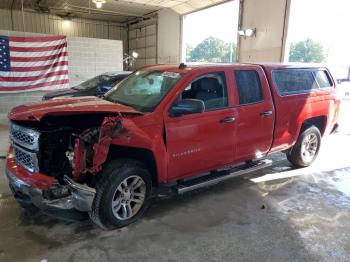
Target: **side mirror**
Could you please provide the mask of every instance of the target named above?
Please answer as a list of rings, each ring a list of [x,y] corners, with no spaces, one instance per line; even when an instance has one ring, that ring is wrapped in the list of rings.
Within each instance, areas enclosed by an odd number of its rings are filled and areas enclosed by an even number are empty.
[[[189,114],[197,113],[201,113],[205,111],[205,105],[203,101],[202,100],[194,99],[184,99],[173,105],[172,106],[169,111],[170,115],[173,116],[179,116]]]

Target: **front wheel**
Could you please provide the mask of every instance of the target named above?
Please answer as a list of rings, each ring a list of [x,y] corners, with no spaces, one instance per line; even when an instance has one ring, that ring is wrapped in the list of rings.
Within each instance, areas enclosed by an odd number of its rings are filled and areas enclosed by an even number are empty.
[[[300,134],[296,143],[286,155],[290,163],[297,167],[306,167],[312,164],[312,163],[316,158],[318,154],[320,148],[321,142],[321,135],[319,130],[316,126],[311,126],[306,129]]]
[[[102,173],[101,179],[97,182],[96,189],[96,193],[91,212],[89,212],[90,217],[94,223],[103,228],[108,229],[122,227],[126,226],[136,221],[142,216],[148,205],[151,193],[151,178],[149,172],[139,161],[127,160],[119,160],[111,162]]]

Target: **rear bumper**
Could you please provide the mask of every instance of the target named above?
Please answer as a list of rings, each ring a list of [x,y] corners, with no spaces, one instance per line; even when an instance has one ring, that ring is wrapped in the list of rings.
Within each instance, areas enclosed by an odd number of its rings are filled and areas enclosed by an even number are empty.
[[[43,210],[52,209],[71,210],[86,211],[90,211],[96,193],[95,189],[76,182],[66,176],[64,177],[65,185],[61,185],[51,177],[40,174],[24,172],[22,167],[17,165],[13,160],[13,156],[10,152],[7,159],[6,174],[10,187],[17,201],[23,204],[32,204]],[[48,198],[47,195],[53,195],[54,193],[55,197]],[[43,184],[42,181],[50,181],[50,183]]]

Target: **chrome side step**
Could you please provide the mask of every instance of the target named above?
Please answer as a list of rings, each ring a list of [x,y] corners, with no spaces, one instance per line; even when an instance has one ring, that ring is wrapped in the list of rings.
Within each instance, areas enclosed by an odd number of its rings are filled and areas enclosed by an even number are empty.
[[[211,186],[223,181],[245,174],[256,171],[260,169],[268,167],[272,165],[272,160],[262,160],[251,164],[247,164],[239,166],[227,171],[222,171],[214,173],[193,179],[182,183],[178,185],[177,190],[177,194],[182,194],[199,188]]]

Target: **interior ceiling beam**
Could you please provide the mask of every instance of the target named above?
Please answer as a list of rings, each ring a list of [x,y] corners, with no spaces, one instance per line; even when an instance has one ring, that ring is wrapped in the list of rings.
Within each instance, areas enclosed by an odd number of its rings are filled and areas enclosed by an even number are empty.
[[[75,13],[76,14],[90,14],[101,15],[103,14],[111,16],[120,17],[124,17],[127,21],[127,16],[116,14],[108,13],[103,13],[99,12],[98,14],[96,11],[96,13],[92,11],[90,13],[88,10],[84,10],[66,9],[58,8],[52,7],[54,8],[50,8],[50,14],[52,14],[58,16],[62,16],[62,13],[69,13],[73,15],[73,18]],[[27,11],[38,12],[38,11],[30,9],[25,10]],[[94,17],[88,18],[96,20]],[[77,16],[74,18],[79,18],[81,16]],[[99,20],[101,19],[97,19],[98,21]],[[131,18],[133,18],[132,16]]]
[[[121,12],[117,11],[112,11],[108,10],[100,9],[89,7],[85,7],[73,5],[68,3],[67,6],[70,9],[80,9],[89,11],[93,11],[97,13],[114,14],[121,15],[119,16],[134,17],[138,17],[142,18],[145,17],[146,19],[146,16],[132,13]]]
[[[109,15],[119,17],[125,17],[126,22],[127,21],[132,20],[132,19],[149,18],[149,14],[138,14],[127,12],[123,12],[103,9],[99,9],[91,7],[87,7],[74,5],[69,3],[70,2],[65,2],[65,3],[64,7],[54,7],[45,5],[40,1],[42,0],[38,0],[36,3],[37,9],[40,9],[34,11],[44,10],[44,8],[48,12],[53,13],[54,14],[58,12],[75,13],[87,14],[104,15]],[[92,16],[91,19],[95,19]]]

